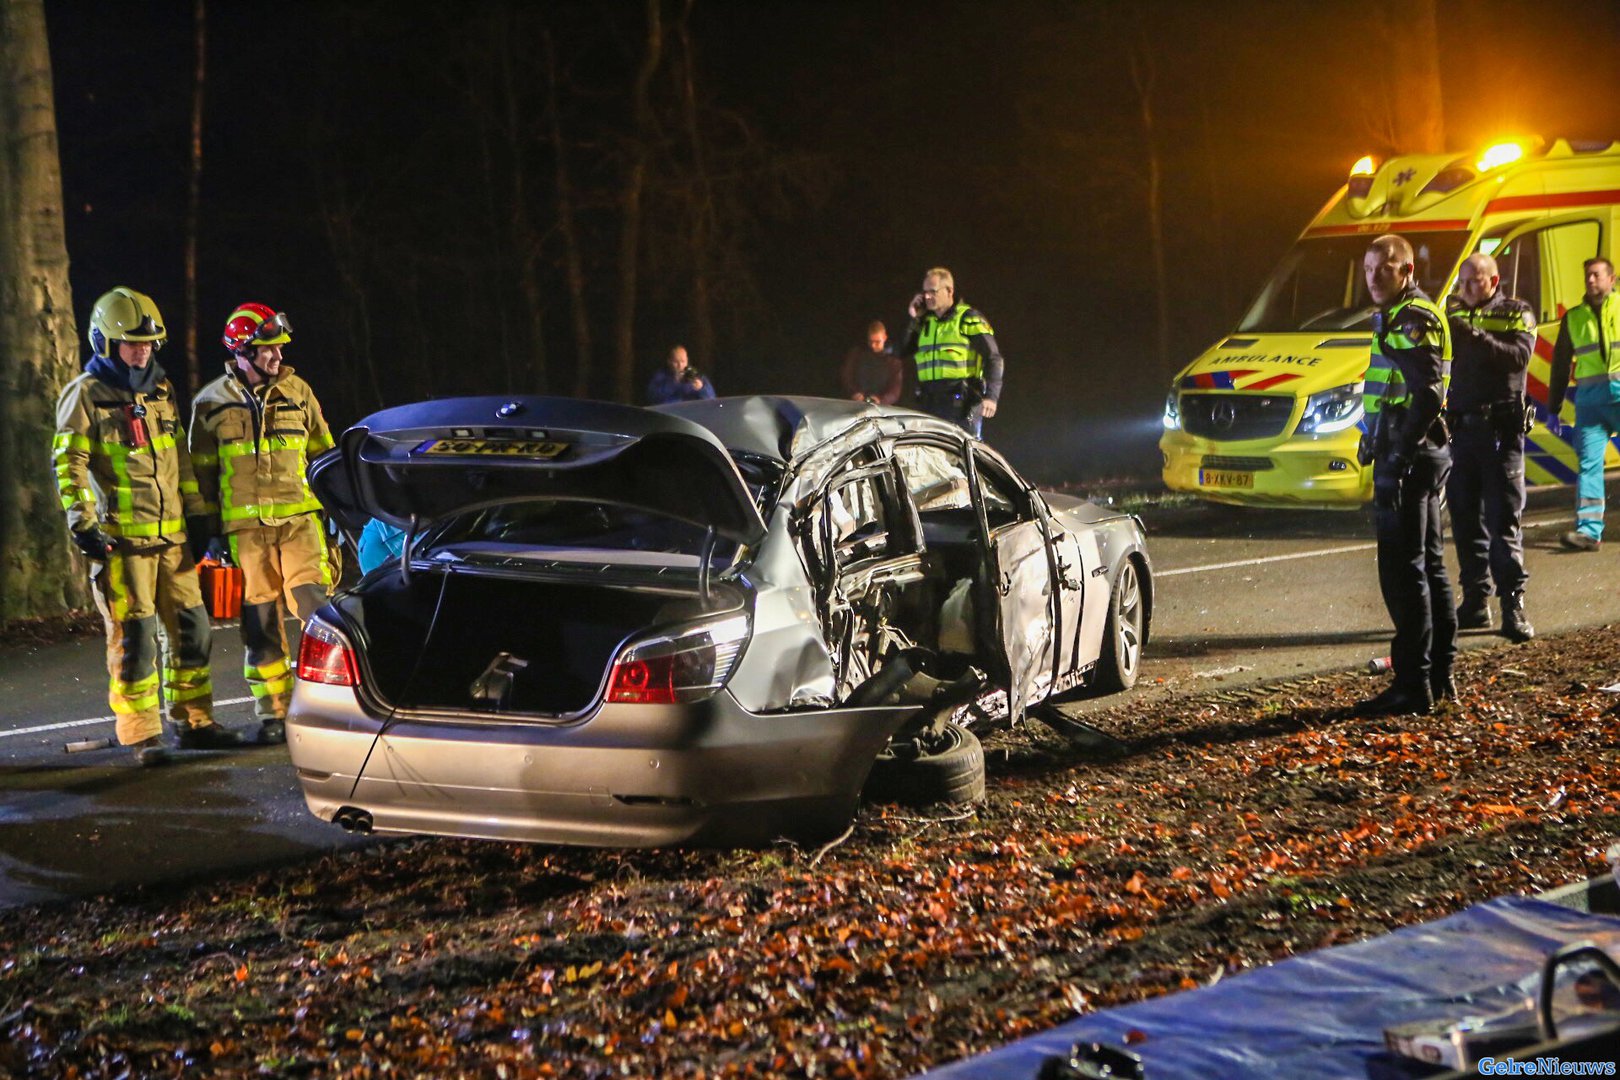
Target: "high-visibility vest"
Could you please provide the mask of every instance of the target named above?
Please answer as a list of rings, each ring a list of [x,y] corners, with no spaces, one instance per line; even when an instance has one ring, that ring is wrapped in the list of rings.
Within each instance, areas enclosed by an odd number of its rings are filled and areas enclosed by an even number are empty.
[[[52,456],[61,503],[71,530],[80,531],[97,526],[111,536],[130,539],[140,546],[147,542],[168,543],[186,540],[185,516],[203,513],[199,490],[188,455],[171,384],[164,378],[149,394],[110,386],[87,371],[67,384],[58,401]]]
[[[915,355],[918,382],[983,378],[983,358],[972,346],[970,339],[974,336],[993,333],[989,323],[980,313],[959,302],[941,319],[930,312],[925,314],[920,325]]]
[[[322,509],[306,480],[307,459],[335,445],[312,389],[285,364],[275,379],[257,396],[232,372],[230,363],[226,374],[206,385],[196,396],[191,434],[191,455],[207,512],[218,514],[224,534],[263,523],[271,525]]]
[[[1565,323],[1573,349],[1573,380],[1575,387],[1574,397],[1578,404],[1601,404],[1620,399],[1620,293],[1612,291],[1604,300],[1600,311],[1596,312],[1584,301],[1565,312]]]
[[[1364,377],[1364,409],[1370,418],[1377,415],[1387,406],[1405,406],[1410,398],[1410,391],[1398,367],[1385,351],[1385,347],[1392,351],[1406,350],[1424,346],[1441,348],[1442,406],[1449,387],[1452,352],[1449,328],[1444,312],[1420,292],[1414,291],[1389,310],[1384,321],[1389,330],[1373,337],[1368,369]],[[1431,312],[1437,325],[1420,340],[1412,340],[1398,326],[1400,314],[1411,305]]]

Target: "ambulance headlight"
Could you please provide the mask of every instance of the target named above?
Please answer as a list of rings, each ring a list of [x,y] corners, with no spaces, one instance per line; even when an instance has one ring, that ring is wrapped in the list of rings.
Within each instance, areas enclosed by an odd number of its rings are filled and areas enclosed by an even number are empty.
[[[1175,430],[1180,429],[1179,414],[1179,403],[1177,391],[1173,390],[1168,394],[1165,404],[1162,421],[1164,429]]]
[[[1358,424],[1363,416],[1363,385],[1358,382],[1313,394],[1307,400],[1303,414],[1297,428],[1298,433],[1325,434],[1344,430]]]

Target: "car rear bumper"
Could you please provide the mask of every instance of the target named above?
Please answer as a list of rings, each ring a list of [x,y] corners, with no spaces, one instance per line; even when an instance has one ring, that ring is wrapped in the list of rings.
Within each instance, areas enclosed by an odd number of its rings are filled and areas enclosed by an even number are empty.
[[[848,823],[875,755],[910,710],[890,708],[819,710],[777,715],[751,715],[724,691],[703,702],[677,706],[608,705],[585,720],[563,725],[474,717],[435,718],[401,715],[388,722],[367,712],[350,688],[299,682],[287,722],[289,751],[311,813],[330,822],[343,807],[369,813],[373,831],[605,846],[766,843],[782,835],[807,836],[834,833]]]
[[[1161,438],[1164,483],[1170,490],[1190,493],[1212,501],[1246,505],[1355,509],[1364,504],[1371,494],[1371,469],[1360,466],[1355,457],[1360,431],[1355,429],[1315,439],[1309,437],[1245,442],[1221,442],[1168,430]]]

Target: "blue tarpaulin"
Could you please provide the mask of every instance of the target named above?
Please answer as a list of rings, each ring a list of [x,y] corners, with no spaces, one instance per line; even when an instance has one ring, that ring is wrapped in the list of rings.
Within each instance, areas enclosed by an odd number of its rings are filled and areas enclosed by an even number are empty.
[[[929,1080],[1033,1080],[1046,1056],[1065,1055],[1074,1043],[1096,1041],[1126,1048],[1128,1031],[1141,1033],[1128,1048],[1142,1057],[1147,1080],[1350,1078],[1365,1080],[1387,1058],[1382,1031],[1390,1025],[1441,1017],[1461,1018],[1523,1002],[1523,986],[1534,986],[1544,958],[1565,944],[1585,940],[1620,955],[1620,918],[1585,913],[1543,900],[1510,896],[1485,902],[1435,922],[1409,927],[1359,943],[1311,952],[1201,988],[1084,1016],[1003,1048],[926,1073]]]

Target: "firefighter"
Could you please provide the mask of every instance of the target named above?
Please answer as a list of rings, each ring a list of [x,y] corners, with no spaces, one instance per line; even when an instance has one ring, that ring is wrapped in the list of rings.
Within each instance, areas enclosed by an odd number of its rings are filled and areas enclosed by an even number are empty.
[[[195,543],[206,542],[206,520],[172,389],[155,355],[167,337],[161,314],[149,296],[120,286],[101,296],[92,309],[88,336],[93,354],[84,373],[66,385],[58,401],[53,456],[60,495],[73,541],[90,562],[90,583],[106,628],[109,693],[119,744],[132,747],[138,763],[147,767],[168,761],[159,706],[164,702],[180,748],[215,749],[239,744],[240,737],[213,722],[210,668],[210,626],[188,540],[188,523]],[[158,669],[161,620],[164,648],[161,680]]]
[[[1561,535],[1561,544],[1574,551],[1595,551],[1601,546],[1605,510],[1604,465],[1609,437],[1620,433],[1620,297],[1615,296],[1615,266],[1606,258],[1592,258],[1584,263],[1586,290],[1585,301],[1567,311],[1554,350],[1550,376],[1548,405],[1552,418],[1559,415],[1573,372],[1575,413],[1574,440],[1580,470],[1577,488],[1575,529]]]
[[[994,417],[1003,383],[1004,362],[988,320],[975,309],[955,300],[953,274],[947,269],[938,266],[926,272],[920,293],[913,297],[909,307],[911,320],[899,353],[915,359],[918,403],[922,410],[957,424],[976,438],[980,436],[983,419]]]
[[[1488,629],[1493,625],[1488,601],[1493,584],[1500,603],[1503,635],[1516,642],[1530,641],[1535,632],[1525,612],[1524,593],[1528,575],[1523,561],[1521,519],[1526,501],[1524,458],[1526,369],[1536,340],[1536,319],[1528,303],[1500,292],[1497,262],[1488,254],[1477,253],[1465,260],[1459,272],[1457,291],[1447,298],[1446,313],[1454,351],[1453,377],[1447,397],[1445,415],[1451,432],[1453,465],[1447,492],[1459,563],[1462,598],[1457,611],[1459,629]]]
[[[1364,397],[1369,426],[1360,452],[1364,463],[1373,464],[1378,567],[1381,591],[1395,629],[1392,645],[1393,683],[1382,692],[1355,707],[1359,715],[1392,715],[1429,712],[1435,701],[1457,697],[1452,671],[1456,648],[1456,612],[1444,562],[1439,496],[1452,466],[1443,416],[1452,348],[1445,315],[1416,285],[1414,252],[1405,238],[1390,233],[1374,240],[1364,256],[1363,269],[1371,298],[1378,307]]]
[[[245,650],[244,670],[260,725],[260,744],[285,742],[284,722],[294,683],[280,603],[302,623],[324,603],[335,581],[320,515],[321,508],[306,481],[307,458],[333,446],[332,436],[310,386],[281,360],[292,330],[286,315],[260,303],[243,303],[228,317],[222,341],[231,354],[223,374],[201,389],[194,404],[190,446],[205,507],[218,517],[220,537],[210,550],[219,557],[226,555],[243,570],[244,594],[240,628]]]

